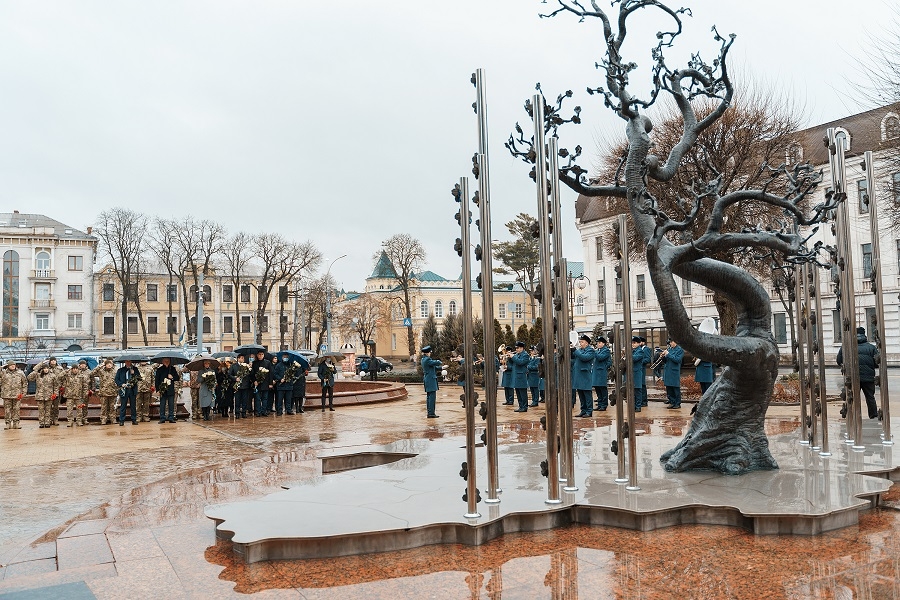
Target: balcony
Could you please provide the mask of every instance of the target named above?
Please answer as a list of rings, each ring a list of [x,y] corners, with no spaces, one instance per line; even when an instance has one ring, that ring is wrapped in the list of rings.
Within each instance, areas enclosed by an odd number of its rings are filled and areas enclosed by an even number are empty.
[[[56,335],[55,329],[32,329],[29,334],[33,337],[55,337]]]
[[[32,299],[30,302],[30,308],[35,309],[55,309],[55,301],[52,299]]]
[[[30,279],[47,280],[56,280],[55,270],[49,269],[32,269],[31,272]]]

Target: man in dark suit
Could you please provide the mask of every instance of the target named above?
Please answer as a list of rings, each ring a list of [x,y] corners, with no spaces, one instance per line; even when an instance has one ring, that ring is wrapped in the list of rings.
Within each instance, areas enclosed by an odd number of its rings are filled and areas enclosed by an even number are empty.
[[[136,408],[137,390],[141,377],[137,367],[133,365],[132,361],[125,361],[123,366],[118,369],[115,375],[115,382],[119,389],[119,396],[120,404],[118,421],[120,426],[124,426],[126,411],[126,407],[130,405],[130,417],[133,425],[137,425],[137,412]]]
[[[160,403],[160,407],[159,424],[167,422],[176,423],[175,410],[175,385],[176,381],[179,377],[178,371],[169,358],[162,358],[162,362],[161,366],[157,368],[155,378],[155,388],[159,391]]]
[[[256,416],[268,416],[269,412],[269,390],[272,380],[272,365],[270,361],[265,358],[265,351],[259,351],[256,355],[251,367],[251,379],[256,387]],[[265,372],[261,371],[265,368]]]

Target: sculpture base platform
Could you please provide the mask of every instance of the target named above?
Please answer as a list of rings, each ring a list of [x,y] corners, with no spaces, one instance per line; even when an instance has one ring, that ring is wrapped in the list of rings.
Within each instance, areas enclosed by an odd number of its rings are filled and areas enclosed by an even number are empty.
[[[506,533],[542,530],[577,522],[646,531],[681,524],[732,525],[760,534],[812,535],[856,524],[859,512],[876,505],[900,473],[892,459],[892,446],[881,445],[876,421],[866,425],[863,452],[842,443],[843,425],[835,423],[830,430],[832,456],[826,458],[799,442],[798,432],[770,435],[770,447],[781,468],[731,477],[712,472],[666,473],[659,462],[659,455],[677,443],[679,436],[650,432],[637,438],[637,471],[639,491],[628,491],[625,484],[617,484],[617,458],[609,449],[615,431],[609,426],[592,429],[575,442],[576,492],[560,492],[561,504],[547,505],[547,479],[541,476],[539,463],[547,457],[544,445],[506,440],[499,450],[501,503],[479,503],[479,518],[465,518],[466,504],[462,499],[466,483],[457,475],[465,458],[465,440],[461,436],[422,440],[413,454],[408,442],[361,449],[358,453],[320,456],[324,475],[289,486],[285,490],[257,500],[208,507],[205,514],[216,523],[218,537],[232,540],[234,551],[250,563],[265,560],[341,556],[405,549],[440,543],[482,544]],[[485,452],[479,448],[477,475],[483,499],[486,476]]]

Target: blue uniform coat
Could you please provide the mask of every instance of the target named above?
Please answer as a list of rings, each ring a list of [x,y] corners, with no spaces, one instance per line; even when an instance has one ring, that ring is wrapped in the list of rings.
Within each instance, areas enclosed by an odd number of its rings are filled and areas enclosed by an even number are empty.
[[[588,346],[582,349],[577,347],[572,354],[572,389],[592,391],[592,371],[595,355],[595,348]]]
[[[530,355],[523,350],[514,354],[507,362],[507,366],[512,365],[512,386],[517,389],[528,388],[527,369],[530,359]]]
[[[433,392],[438,390],[437,369],[442,365],[441,361],[427,356],[424,356],[421,361],[424,375],[424,386],[426,392]]]
[[[681,383],[681,369],[684,350],[678,345],[668,348],[668,353],[664,360],[663,382],[665,386],[680,387]]]
[[[539,373],[541,361],[540,357],[531,357],[527,365],[527,380],[529,388],[535,388],[539,387],[540,379]]]
[[[710,361],[702,361],[696,366],[694,380],[699,383],[712,383],[714,380],[714,370],[713,365]]]
[[[644,367],[649,363],[649,358],[642,347],[638,346],[633,349],[632,354],[632,364],[634,376],[634,388],[645,388],[645,379],[644,375],[645,371]]]
[[[608,371],[611,364],[611,354],[608,346],[604,346],[595,350],[595,354],[592,371],[592,385],[595,387],[606,387],[608,382]]]
[[[507,358],[505,369],[503,369],[501,376],[501,387],[506,388],[513,388],[513,375],[512,362],[511,358]]]

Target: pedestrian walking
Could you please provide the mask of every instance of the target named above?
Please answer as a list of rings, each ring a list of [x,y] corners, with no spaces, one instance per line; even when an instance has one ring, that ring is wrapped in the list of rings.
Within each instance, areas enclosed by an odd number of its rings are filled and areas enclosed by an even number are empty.
[[[858,368],[860,388],[865,399],[869,419],[877,419],[879,412],[875,398],[875,381],[876,367],[881,359],[877,347],[867,341],[865,327],[857,327],[856,336],[858,356]],[[842,347],[838,352],[836,359],[837,365],[843,367]]]

